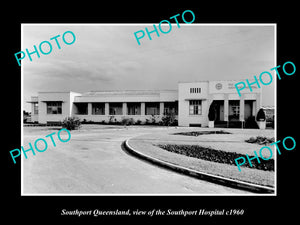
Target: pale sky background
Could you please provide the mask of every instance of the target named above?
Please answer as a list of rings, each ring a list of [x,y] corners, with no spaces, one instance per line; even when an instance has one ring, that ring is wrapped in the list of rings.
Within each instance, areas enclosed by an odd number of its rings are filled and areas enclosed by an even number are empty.
[[[81,93],[90,91],[113,90],[178,90],[178,82],[183,81],[227,80],[252,79],[254,75],[258,76],[262,71],[268,71],[275,66],[275,51],[274,47],[275,37],[273,25],[219,25],[181,24],[179,29],[175,22],[170,33],[166,34],[161,33],[159,38],[155,32],[151,34],[152,40],[148,39],[147,35],[142,39],[140,39],[141,45],[137,44],[133,32],[147,28],[152,31],[153,24],[126,25],[100,24],[66,24],[62,25],[54,24],[23,24],[22,51],[28,50],[33,52],[33,45],[39,46],[42,41],[51,41],[53,49],[49,55],[41,55],[38,59],[36,54],[32,55],[32,62],[27,59],[22,60],[23,80],[23,106],[26,111],[32,111],[28,102],[31,96],[36,96],[41,91],[72,91]],[[263,106],[274,106],[274,95],[275,79],[273,71],[273,83],[267,86],[262,85],[263,101]],[[58,49],[54,40],[49,39],[59,34],[62,35],[66,31],[72,31],[76,36],[76,42],[71,45],[64,44],[61,38],[57,38],[62,49]],[[168,26],[162,28],[168,31]]]

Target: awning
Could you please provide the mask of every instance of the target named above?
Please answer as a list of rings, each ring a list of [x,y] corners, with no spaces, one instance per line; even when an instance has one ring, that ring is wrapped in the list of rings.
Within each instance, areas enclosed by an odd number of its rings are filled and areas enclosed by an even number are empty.
[[[38,103],[38,101],[25,101],[28,103]]]

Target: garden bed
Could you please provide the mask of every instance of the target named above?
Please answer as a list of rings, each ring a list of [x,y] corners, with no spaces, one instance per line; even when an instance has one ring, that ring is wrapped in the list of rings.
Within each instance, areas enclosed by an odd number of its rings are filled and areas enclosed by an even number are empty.
[[[242,157],[246,158],[246,155],[234,152],[224,152],[226,151],[216,150],[208,147],[204,147],[197,145],[186,145],[166,144],[158,144],[157,146],[167,151],[187,156],[205,160],[219,163],[223,163],[231,165],[236,165],[235,160],[237,158]],[[247,163],[241,165],[241,167],[245,167],[262,170],[269,171],[274,171],[274,160],[272,159],[267,160],[269,161],[260,160],[261,163],[258,163],[256,159],[251,162],[252,163],[252,167]]]
[[[252,137],[246,140],[245,141],[245,142],[250,143],[258,144],[261,145],[265,145],[270,144],[274,142],[275,142],[275,141],[274,137],[270,138],[262,136],[255,136],[257,137]]]
[[[222,130],[218,131],[199,131],[185,132],[175,133],[172,135],[179,135],[194,136],[204,135],[211,134],[230,134],[232,133],[225,131]]]

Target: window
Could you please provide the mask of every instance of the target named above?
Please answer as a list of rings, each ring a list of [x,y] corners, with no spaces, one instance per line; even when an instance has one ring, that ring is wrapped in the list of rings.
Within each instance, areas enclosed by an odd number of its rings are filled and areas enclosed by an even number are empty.
[[[178,115],[178,102],[165,102],[164,105],[164,115],[173,114]]]
[[[105,115],[105,103],[92,103],[92,114],[95,115]]]
[[[109,115],[121,115],[123,114],[122,107],[122,103],[109,103]]]
[[[127,111],[128,115],[141,115],[141,103],[127,103]]]
[[[76,109],[75,114],[80,115],[87,115],[88,113],[88,103],[75,103]]]
[[[232,108],[233,114],[231,115],[238,116],[239,116],[240,108],[239,106],[232,106]]]
[[[240,108],[240,101],[238,100],[230,100],[229,103],[229,120],[239,120]]]
[[[202,104],[201,100],[190,100],[189,103],[189,114],[192,115],[201,115],[202,113]]]
[[[201,88],[190,88],[190,93],[201,93]]]
[[[48,102],[46,103],[47,105],[47,114],[62,114],[62,102]]]
[[[159,103],[155,103],[155,102],[152,103],[148,102],[150,103],[145,103],[145,107],[146,111],[145,114],[148,115],[159,115],[160,113]]]
[[[33,106],[34,110],[33,114],[36,115],[38,114],[38,103],[33,103]]]

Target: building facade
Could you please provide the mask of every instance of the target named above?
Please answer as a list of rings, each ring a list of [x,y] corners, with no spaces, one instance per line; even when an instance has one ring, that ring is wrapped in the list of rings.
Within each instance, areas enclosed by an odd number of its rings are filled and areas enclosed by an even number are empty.
[[[32,121],[43,124],[55,122],[60,122],[65,118],[69,116],[76,116],[83,120],[97,122],[101,122],[120,121],[124,118],[131,118],[135,121],[139,121],[143,124],[148,120],[160,121],[164,115],[172,113],[178,120],[178,126],[199,126],[204,127],[208,126],[208,111],[211,104],[215,105],[216,121],[244,121],[251,116],[256,116],[257,111],[261,108],[261,90],[255,86],[252,86],[252,91],[249,89],[244,89],[241,98],[237,93],[234,84],[240,81],[203,81],[199,82],[178,83],[178,90],[150,91],[94,91],[85,93],[65,92],[39,92],[37,96],[32,97],[30,102],[32,106]]]

